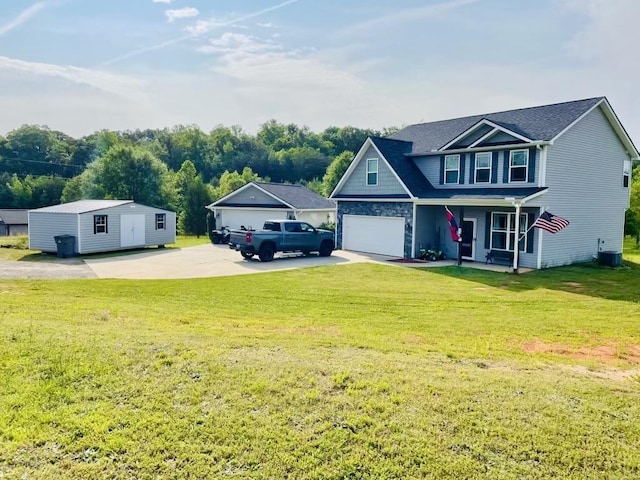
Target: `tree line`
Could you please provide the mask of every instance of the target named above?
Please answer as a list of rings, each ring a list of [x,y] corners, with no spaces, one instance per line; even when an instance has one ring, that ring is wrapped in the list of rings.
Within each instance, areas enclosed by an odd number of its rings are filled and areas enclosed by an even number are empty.
[[[203,206],[252,180],[302,184],[326,196],[330,193],[367,136],[387,136],[393,129],[380,131],[350,127],[330,127],[319,133],[313,132],[307,127],[270,120],[262,125],[254,136],[237,127],[218,126],[208,133],[193,125],[182,125],[171,128],[128,131],[103,130],[78,139],[44,126],[25,125],[0,138],[0,208],[34,208],[82,199],[119,198],[177,211],[181,233],[200,233],[205,231]]]

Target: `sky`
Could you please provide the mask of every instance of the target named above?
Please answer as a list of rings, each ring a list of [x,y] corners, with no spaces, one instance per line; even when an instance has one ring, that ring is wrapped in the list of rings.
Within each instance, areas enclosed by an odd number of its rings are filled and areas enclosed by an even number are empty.
[[[195,124],[207,132],[219,125],[238,125],[251,134],[268,120],[305,125],[318,133],[331,125],[378,129],[606,95],[635,144],[640,147],[639,44],[640,0],[101,0],[0,0],[0,136],[26,124],[44,125],[78,138],[101,129],[130,130]]]

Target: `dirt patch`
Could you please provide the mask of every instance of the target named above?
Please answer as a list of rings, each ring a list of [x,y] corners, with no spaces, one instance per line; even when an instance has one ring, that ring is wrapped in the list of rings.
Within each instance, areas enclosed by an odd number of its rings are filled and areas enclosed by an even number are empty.
[[[572,358],[586,360],[596,360],[608,363],[614,363],[622,360],[632,364],[640,364],[640,345],[622,346],[614,344],[577,347],[558,343],[547,343],[536,340],[522,345],[523,350],[529,353],[549,353],[566,356]]]

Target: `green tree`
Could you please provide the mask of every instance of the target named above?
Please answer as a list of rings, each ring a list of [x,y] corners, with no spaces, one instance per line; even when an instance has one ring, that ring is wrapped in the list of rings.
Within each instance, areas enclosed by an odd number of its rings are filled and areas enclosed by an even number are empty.
[[[12,208],[30,208],[32,201],[32,188],[29,182],[22,180],[14,173],[7,185],[12,198]]]
[[[252,181],[258,181],[261,179],[249,167],[245,167],[242,172],[243,173],[225,171],[221,176],[216,187],[213,189],[213,198],[217,200],[225,196]]]
[[[177,199],[173,186],[173,182],[166,165],[146,150],[140,147],[123,144],[115,144],[103,156],[92,162],[80,176],[79,180],[72,180],[63,193],[64,201],[74,198],[92,198],[129,199],[140,203],[163,208],[175,208]]]
[[[198,238],[207,232],[207,211],[205,207],[211,202],[212,194],[209,186],[204,183],[200,175],[197,175],[188,185],[182,194],[182,208],[178,218],[178,227],[180,232],[184,234],[195,234]]]
[[[349,151],[343,152],[334,159],[328,167],[322,181],[323,186],[322,191],[323,194],[328,197],[333,191],[342,176],[343,176],[354,157],[353,153]]]

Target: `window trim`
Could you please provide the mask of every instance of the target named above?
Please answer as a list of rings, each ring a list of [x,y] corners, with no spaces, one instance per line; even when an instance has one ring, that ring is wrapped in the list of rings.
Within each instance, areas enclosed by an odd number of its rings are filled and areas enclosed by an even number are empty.
[[[509,150],[509,175],[508,177],[509,183],[528,183],[529,165],[529,149],[517,149],[515,150]],[[524,166],[514,166],[512,165],[514,154],[518,153],[521,152],[525,152],[526,162]],[[525,168],[524,180],[512,180],[512,171],[517,168],[519,169],[521,168]]]
[[[158,230],[166,230],[166,214],[164,213],[156,213],[155,216],[155,229]],[[162,224],[162,226],[159,225]]]
[[[379,166],[379,159],[374,157],[375,158],[366,158],[366,176],[365,178],[366,186],[378,186]],[[372,162],[375,161],[375,170],[370,169],[370,162]],[[370,182],[370,175],[375,175],[375,183]]]
[[[103,234],[108,234],[108,215],[102,214],[98,214],[93,216],[94,222],[94,235]],[[104,218],[104,222],[99,221]]]
[[[475,161],[474,181],[477,185],[477,183],[491,183],[492,171],[492,152],[476,152],[474,157]],[[478,155],[486,155],[489,161],[488,163],[488,167],[478,167]],[[489,173],[487,181],[478,181],[478,174],[479,170],[488,170]]]
[[[489,243],[490,250],[495,250],[513,252],[514,250],[513,245],[511,245],[511,239],[513,234],[515,240],[515,212],[504,212],[498,211],[496,212],[491,212],[491,219]],[[519,251],[524,254],[527,250],[528,235],[526,234],[528,230],[528,213],[520,213],[520,231],[517,237],[524,236],[520,242],[521,246]],[[506,237],[506,248],[498,248],[493,246],[494,233],[504,233]],[[498,229],[494,228],[496,215],[507,215],[507,222],[506,229]]]
[[[630,186],[631,180],[632,164],[631,160],[624,160],[623,167],[623,188],[629,188]]]
[[[461,162],[461,157],[458,153],[454,155],[445,155],[444,160],[444,171],[443,184],[448,185],[456,185],[460,183],[461,174],[460,170]],[[454,158],[457,160],[457,168],[453,169],[447,169],[447,159],[451,159]],[[454,182],[447,182],[447,173],[450,172],[454,172],[454,170],[457,174],[456,181]]]

